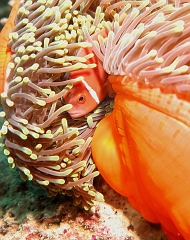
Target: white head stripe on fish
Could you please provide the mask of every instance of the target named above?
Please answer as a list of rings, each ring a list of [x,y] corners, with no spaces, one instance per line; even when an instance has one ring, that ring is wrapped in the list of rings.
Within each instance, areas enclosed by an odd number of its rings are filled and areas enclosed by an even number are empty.
[[[87,90],[88,90],[90,94],[98,105],[100,103],[100,101],[95,91],[87,84],[85,80],[82,80],[82,82],[85,86]]]

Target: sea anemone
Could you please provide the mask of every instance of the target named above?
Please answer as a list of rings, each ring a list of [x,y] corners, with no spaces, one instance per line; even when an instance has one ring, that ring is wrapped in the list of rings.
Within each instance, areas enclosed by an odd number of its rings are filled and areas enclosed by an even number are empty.
[[[32,180],[39,184],[47,190],[49,197],[58,193],[73,195],[75,205],[82,205],[85,209],[94,204],[94,200],[103,200],[103,196],[93,188],[93,179],[99,174],[92,159],[91,152],[91,140],[97,123],[108,113],[112,110],[112,99],[108,98],[93,112],[87,116],[76,119],[72,119],[67,112],[73,106],[64,103],[63,97],[72,86],[72,84],[82,80],[82,76],[76,79],[68,79],[69,72],[79,69],[94,68],[96,64],[86,64],[86,61],[93,56],[92,54],[82,57],[76,57],[77,51],[81,48],[91,47],[91,43],[86,42],[83,37],[82,30],[83,25],[87,26],[90,34],[94,33],[102,28],[101,23],[104,14],[100,13],[99,6],[94,14],[94,5],[90,1],[87,7],[79,1],[73,2],[69,0],[65,1],[45,0],[35,1],[28,0],[22,3],[16,16],[14,28],[9,36],[11,41],[7,42],[11,52],[11,60],[8,65],[6,79],[4,85],[4,91],[1,95],[1,101],[4,111],[0,113],[5,120],[1,130],[1,138],[5,137],[5,148],[4,153],[7,157],[10,167],[17,166],[23,179],[26,180]]]
[[[8,66],[10,70],[6,78],[5,89],[1,96],[2,103],[4,110],[0,115],[6,118],[1,131],[1,136],[5,138],[5,154],[11,167],[17,166],[24,179],[32,180],[45,187],[50,195],[54,195],[58,192],[72,194],[75,199],[75,204],[80,204],[87,209],[97,199],[102,200],[102,196],[93,189],[93,178],[99,174],[95,169],[94,160],[100,172],[107,182],[117,191],[128,198],[131,204],[149,221],[162,224],[162,228],[170,239],[190,239],[189,231],[190,227],[189,218],[189,192],[190,188],[189,149],[190,123],[188,117],[190,111],[189,96],[189,19],[190,4],[183,1],[148,0],[140,1],[115,1],[103,0],[99,2],[89,1],[29,1],[24,2],[17,15],[15,28],[11,34],[9,43],[12,53],[12,60]],[[69,79],[69,72],[85,68],[94,68],[94,64],[85,64],[92,54],[80,58],[77,54],[78,49],[87,47],[92,49],[96,57],[102,62],[104,70],[109,74],[108,78],[116,95],[113,108],[112,99],[107,98],[92,112],[85,116],[78,119],[72,119],[68,113],[72,106],[63,101],[65,95],[72,86],[78,81],[82,81],[82,76],[76,79]],[[91,154],[91,139],[92,141],[92,157]]]
[[[102,23],[107,33],[107,37],[99,35],[97,40],[93,41],[88,32],[88,28],[84,27],[85,37],[93,46],[93,50],[98,57],[103,63],[104,70],[110,75],[117,75],[124,76],[144,84],[150,87],[161,87],[163,91],[167,89],[173,90],[177,93],[183,93],[190,90],[189,79],[189,32],[189,13],[190,5],[186,3],[180,6],[180,1],[175,2],[176,7],[172,4],[166,4],[166,0],[158,1],[121,1],[110,6],[105,9],[105,15],[113,16],[111,21],[105,21]],[[104,6],[106,1],[102,1],[99,6]]]

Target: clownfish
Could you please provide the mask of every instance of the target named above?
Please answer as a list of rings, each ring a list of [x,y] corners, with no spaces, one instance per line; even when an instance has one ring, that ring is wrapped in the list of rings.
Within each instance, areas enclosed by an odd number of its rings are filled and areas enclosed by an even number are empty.
[[[5,25],[0,33],[0,92],[1,94],[4,90],[4,87],[6,83],[5,78],[6,80],[6,76],[7,66],[9,62],[10,62],[12,53],[10,48],[6,45],[9,41],[9,35],[12,31],[15,25],[15,20],[20,4],[20,0],[15,0],[15,1],[8,19]]]
[[[70,73],[69,79],[73,79],[78,77],[81,76],[85,78],[82,81],[74,83],[73,86],[68,92],[64,98],[66,104],[72,104],[72,109],[68,111],[69,115],[74,118],[76,118],[81,117],[87,114],[93,110],[104,100],[108,93],[108,87],[107,74],[104,70],[102,65],[100,61],[97,57],[94,56],[86,61],[87,64],[94,63],[98,66],[94,67],[96,68],[77,70]],[[82,49],[84,48],[80,49],[77,55],[78,56],[82,57],[88,54],[92,53],[92,50],[89,48]]]

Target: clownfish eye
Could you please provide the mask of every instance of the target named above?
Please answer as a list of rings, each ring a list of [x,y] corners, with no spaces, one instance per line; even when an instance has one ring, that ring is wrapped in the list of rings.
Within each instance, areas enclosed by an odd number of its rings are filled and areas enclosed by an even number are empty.
[[[85,103],[86,99],[85,95],[84,94],[80,94],[78,97],[78,102],[82,104]]]

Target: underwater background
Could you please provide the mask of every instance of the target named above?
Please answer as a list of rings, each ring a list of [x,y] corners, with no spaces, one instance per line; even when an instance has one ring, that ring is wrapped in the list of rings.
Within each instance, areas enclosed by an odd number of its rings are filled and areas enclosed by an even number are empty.
[[[8,17],[9,13],[11,9],[11,8],[8,4],[9,1],[7,0],[1,0],[0,3],[0,19],[5,18],[3,17]],[[3,26],[0,22],[0,28],[1,30]]]

